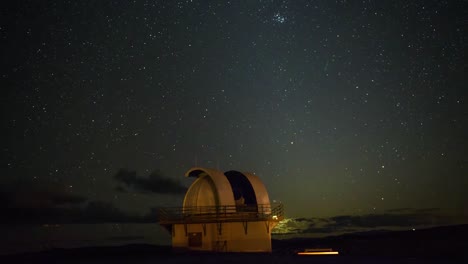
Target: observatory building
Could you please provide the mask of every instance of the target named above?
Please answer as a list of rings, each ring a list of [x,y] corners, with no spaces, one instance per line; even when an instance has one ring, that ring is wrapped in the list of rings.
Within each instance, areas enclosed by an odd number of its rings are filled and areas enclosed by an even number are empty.
[[[159,212],[159,223],[172,234],[172,245],[174,250],[179,251],[191,250],[198,251],[233,252],[271,252],[271,231],[279,221],[283,219],[283,207],[281,203],[273,207],[270,203],[268,194],[264,185],[258,177],[249,173],[234,171],[222,172],[217,170],[197,167],[186,172],[185,177],[195,177],[196,179],[186,193],[182,207],[172,208],[162,208]]]

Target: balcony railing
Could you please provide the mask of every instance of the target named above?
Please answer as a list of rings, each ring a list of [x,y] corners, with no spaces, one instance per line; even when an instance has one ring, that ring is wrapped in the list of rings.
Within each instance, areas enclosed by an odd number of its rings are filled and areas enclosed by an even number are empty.
[[[283,204],[265,205],[244,205],[238,206],[234,205],[224,206],[208,206],[186,207],[177,207],[159,208],[159,223],[162,224],[189,223],[207,223],[226,222],[261,221],[281,221],[284,217]]]

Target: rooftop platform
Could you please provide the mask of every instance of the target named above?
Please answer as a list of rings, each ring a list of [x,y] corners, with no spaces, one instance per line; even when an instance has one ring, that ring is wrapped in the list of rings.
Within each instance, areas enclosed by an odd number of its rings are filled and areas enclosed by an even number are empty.
[[[230,206],[208,206],[186,207],[179,207],[159,208],[159,223],[162,225],[177,224],[204,223],[238,222],[267,221],[279,222],[284,219],[284,211],[283,204],[277,204],[273,205],[252,205]]]

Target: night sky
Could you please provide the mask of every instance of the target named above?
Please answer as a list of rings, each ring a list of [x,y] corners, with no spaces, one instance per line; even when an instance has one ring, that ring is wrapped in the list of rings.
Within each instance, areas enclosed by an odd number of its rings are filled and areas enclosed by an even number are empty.
[[[374,227],[452,224],[468,222],[468,88],[468,2],[464,1],[289,0],[277,1],[148,1],[11,1],[0,9],[2,113],[2,175],[0,179],[0,201],[5,212],[2,222],[29,225],[89,223],[90,233],[97,223],[151,223],[156,221],[154,208],[162,206],[180,206],[186,189],[193,180],[184,178],[184,173],[193,166],[254,172],[265,182],[271,199],[285,203],[287,218],[307,218],[306,232],[340,225]],[[335,226],[319,225],[313,218],[331,218]],[[361,224],[365,220],[376,220],[371,224]]]

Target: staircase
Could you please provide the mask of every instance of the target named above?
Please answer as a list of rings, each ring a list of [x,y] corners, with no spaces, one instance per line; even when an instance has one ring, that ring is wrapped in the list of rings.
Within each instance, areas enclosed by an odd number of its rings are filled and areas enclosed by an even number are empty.
[[[215,242],[214,240],[213,245],[213,251],[216,252],[226,252],[227,250],[227,240],[226,233],[223,228],[224,227],[222,223],[219,223],[219,226],[217,226]]]

